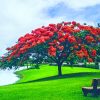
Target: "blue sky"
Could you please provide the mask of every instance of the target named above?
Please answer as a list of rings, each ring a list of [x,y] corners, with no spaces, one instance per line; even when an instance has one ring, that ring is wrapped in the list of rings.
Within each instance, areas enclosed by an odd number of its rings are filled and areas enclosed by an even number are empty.
[[[87,7],[83,9],[79,10],[74,10],[76,9],[71,8],[64,4],[64,2],[61,2],[56,5],[47,9],[46,11],[47,15],[48,15],[52,18],[55,18],[59,16],[64,16],[69,20],[75,20],[73,19],[78,20],[78,18],[79,18],[85,21],[93,21],[95,23],[98,21],[100,21],[100,4],[95,5],[93,6]]]
[[[84,22],[91,25],[98,25],[96,24],[100,22],[100,0],[0,0],[0,56],[4,54],[6,52],[6,48],[11,46],[16,43],[18,38],[23,35],[27,33],[27,32],[31,32],[31,30],[44,25],[48,25],[50,23],[55,23],[65,21],[70,21],[75,20],[81,23],[85,23]]]

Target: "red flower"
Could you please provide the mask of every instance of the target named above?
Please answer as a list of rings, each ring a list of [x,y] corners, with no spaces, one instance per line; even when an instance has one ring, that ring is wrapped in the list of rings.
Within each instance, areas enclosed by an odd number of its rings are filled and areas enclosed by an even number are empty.
[[[94,41],[94,38],[91,36],[87,36],[85,37],[86,41],[90,43]]]
[[[57,29],[60,29],[62,27],[62,23],[58,23],[57,25]]]
[[[57,49],[52,46],[50,46],[49,49],[49,51],[53,52],[57,51],[55,50]]]
[[[51,45],[48,49],[48,54],[51,56],[56,56],[56,48],[55,48],[52,46]]]
[[[69,35],[69,33],[66,33],[64,36],[65,39],[68,39]]]
[[[64,38],[60,38],[59,41],[60,42],[64,42],[66,40]]]
[[[88,58],[88,62],[93,62],[93,59],[92,58]]]
[[[48,36],[49,34],[49,37],[52,37],[54,33],[53,32],[49,32]]]
[[[80,29],[74,29],[74,33],[76,33],[80,32]]]
[[[63,32],[59,31],[61,32],[58,32],[58,38],[64,37],[63,36]]]
[[[78,45],[75,45],[74,48],[77,49],[78,49]]]
[[[10,48],[6,48],[7,51],[8,49],[8,51],[12,49]]]
[[[73,23],[71,24],[76,25],[76,22],[74,21],[71,22]]]
[[[75,37],[74,36],[70,36],[69,35],[68,40],[70,43],[75,43],[76,41]]]
[[[84,54],[82,50],[78,51],[77,50],[76,54],[79,58],[83,58],[84,56]]]
[[[93,49],[91,52],[91,55],[95,57],[96,55],[96,50]]]

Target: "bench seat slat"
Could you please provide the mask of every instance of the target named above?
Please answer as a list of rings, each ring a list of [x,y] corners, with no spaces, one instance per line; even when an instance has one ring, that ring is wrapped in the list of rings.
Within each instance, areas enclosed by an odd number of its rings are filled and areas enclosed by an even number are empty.
[[[93,89],[93,87],[83,87],[83,89]],[[100,87],[97,87],[97,89],[100,89]]]

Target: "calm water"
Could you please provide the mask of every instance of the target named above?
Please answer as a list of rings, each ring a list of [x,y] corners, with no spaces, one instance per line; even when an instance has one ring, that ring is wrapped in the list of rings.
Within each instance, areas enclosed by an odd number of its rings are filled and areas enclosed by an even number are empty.
[[[16,74],[13,73],[16,71],[26,69],[26,67],[21,67],[21,68],[17,70],[11,69],[13,70],[6,70],[8,69],[4,70],[0,70],[0,86],[11,84],[12,84],[19,80],[19,79]]]

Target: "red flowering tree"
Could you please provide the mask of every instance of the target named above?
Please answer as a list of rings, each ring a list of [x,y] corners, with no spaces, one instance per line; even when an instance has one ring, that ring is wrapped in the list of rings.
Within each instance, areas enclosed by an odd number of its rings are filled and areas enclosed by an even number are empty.
[[[17,44],[16,44],[10,48],[7,48],[8,52],[7,60],[9,61],[12,59],[17,59],[21,57],[24,57],[25,54],[30,54],[30,56],[37,54],[37,58],[34,58],[38,60],[39,58],[39,56],[43,58],[42,61],[46,58],[48,59],[48,58],[54,61],[58,66],[58,75],[61,76],[62,74],[61,67],[64,61],[66,61],[68,57],[72,58],[74,56],[78,57],[80,60],[81,58],[87,60],[88,62],[92,62],[94,61],[97,54],[97,51],[100,40],[100,28],[98,28],[90,26],[85,25],[81,25],[79,24],[74,21],[72,22],[64,22],[56,24],[49,24],[47,27],[43,26],[40,28],[31,31],[33,32],[29,33],[28,33],[24,36],[19,38]]]

